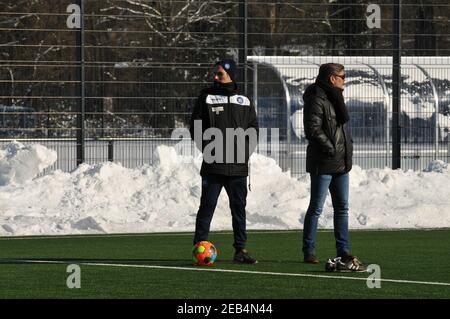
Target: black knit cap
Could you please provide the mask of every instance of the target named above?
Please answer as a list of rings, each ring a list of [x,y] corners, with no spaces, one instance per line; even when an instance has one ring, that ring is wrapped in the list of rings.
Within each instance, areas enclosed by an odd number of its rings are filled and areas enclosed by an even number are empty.
[[[230,59],[224,59],[222,60],[217,62],[216,65],[220,65],[229,75],[232,81],[235,81],[236,75],[236,64],[234,60]]]

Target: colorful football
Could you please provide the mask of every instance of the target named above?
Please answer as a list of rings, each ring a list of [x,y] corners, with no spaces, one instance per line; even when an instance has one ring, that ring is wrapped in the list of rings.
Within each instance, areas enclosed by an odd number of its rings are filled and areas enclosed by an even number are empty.
[[[193,260],[196,265],[201,266],[208,266],[212,265],[215,261],[217,257],[217,251],[215,247],[211,242],[207,241],[203,241],[199,242],[194,246],[192,254],[193,254]]]

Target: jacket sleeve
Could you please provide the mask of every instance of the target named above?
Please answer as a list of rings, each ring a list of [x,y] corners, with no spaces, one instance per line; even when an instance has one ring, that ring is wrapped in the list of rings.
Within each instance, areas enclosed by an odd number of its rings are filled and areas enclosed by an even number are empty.
[[[203,91],[197,99],[191,116],[189,130],[191,138],[196,144],[199,150],[203,152],[203,133],[205,129],[205,125],[204,121],[206,118],[207,114],[205,114],[205,97],[203,93]],[[202,136],[198,137],[199,139],[197,142],[195,139],[194,131],[194,127],[195,121],[197,121],[200,120],[202,124]]]
[[[253,103],[251,103],[250,108],[249,117],[249,121],[248,128],[254,128],[256,131],[256,141],[253,142],[255,143],[250,143],[249,146],[249,154],[252,154],[255,150],[257,146],[259,137],[259,125],[256,110]]]
[[[325,133],[322,127],[323,123],[323,107],[318,97],[305,101],[304,114],[304,123],[305,135],[308,140],[313,141],[318,144],[325,153],[331,155],[335,155],[335,148],[333,144]]]

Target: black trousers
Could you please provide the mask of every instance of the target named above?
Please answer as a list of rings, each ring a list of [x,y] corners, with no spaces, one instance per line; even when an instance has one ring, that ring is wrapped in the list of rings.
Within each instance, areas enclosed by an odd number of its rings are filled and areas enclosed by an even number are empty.
[[[201,201],[196,220],[196,226],[194,240],[194,244],[200,241],[207,241],[212,219],[222,187],[224,187],[228,195],[232,218],[232,224],[234,235],[234,246],[236,250],[244,249],[247,241],[246,226],[246,213],[245,209],[246,205],[247,189],[246,182],[248,177],[244,176],[237,176],[215,175],[210,175],[202,176],[202,188]]]

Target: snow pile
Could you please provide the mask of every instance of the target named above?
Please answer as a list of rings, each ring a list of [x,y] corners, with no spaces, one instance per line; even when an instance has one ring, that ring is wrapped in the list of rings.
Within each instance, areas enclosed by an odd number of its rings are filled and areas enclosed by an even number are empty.
[[[388,168],[364,170],[355,166],[350,175],[350,203],[351,207],[350,226],[356,228],[419,228],[450,227],[450,190],[448,186],[450,181],[450,171],[442,172],[429,172],[393,170]]]
[[[46,168],[54,164],[57,159],[56,151],[50,150],[43,146],[38,144],[29,146],[24,146],[22,143],[14,142],[0,148],[0,186],[11,184],[20,184],[32,179],[40,173]]]
[[[440,160],[437,160],[430,162],[427,167],[424,171],[427,172],[431,172],[446,173],[450,172],[450,167],[448,167],[448,164]]]
[[[45,167],[52,164],[56,158],[54,153],[42,146],[23,147],[13,143],[2,150],[0,170],[3,182],[0,187],[0,235],[76,234],[85,233],[123,233],[177,231],[193,231],[201,194],[201,178],[199,174],[202,157],[182,156],[177,154],[176,148],[164,146],[157,147],[155,164],[129,170],[117,163],[104,163],[93,165],[84,164],[72,173],[58,171],[33,179]],[[350,175],[350,211],[349,220],[351,228],[403,228],[450,227],[450,173],[445,163],[438,161],[431,163],[427,172],[395,171],[388,169],[363,170],[355,166]],[[289,173],[283,172],[273,159],[256,154],[251,157],[252,189],[247,198],[247,217],[249,229],[297,229],[303,227],[303,221],[309,201],[309,175],[305,174],[296,179],[290,177]],[[231,230],[231,219],[226,191],[222,190],[212,224],[211,230]],[[331,200],[329,195],[318,225],[322,228],[333,228],[333,217]]]

